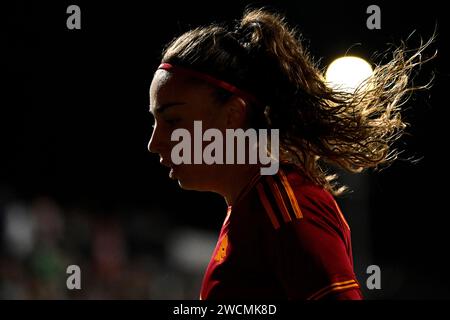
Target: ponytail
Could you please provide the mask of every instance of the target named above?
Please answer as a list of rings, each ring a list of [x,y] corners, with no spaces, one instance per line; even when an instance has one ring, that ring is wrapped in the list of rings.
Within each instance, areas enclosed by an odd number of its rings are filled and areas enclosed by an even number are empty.
[[[334,165],[351,172],[359,172],[367,168],[372,168],[391,163],[400,154],[391,146],[402,135],[407,124],[401,118],[400,109],[412,92],[429,86],[416,87],[409,85],[412,70],[429,60],[422,60],[422,52],[433,42],[433,37],[416,50],[406,50],[404,45],[394,50],[390,61],[376,67],[371,77],[353,93],[349,93],[330,88],[326,83],[322,72],[314,62],[293,29],[289,28],[281,16],[262,10],[251,10],[246,12],[241,20],[234,26],[212,25],[188,31],[170,43],[163,53],[162,62],[192,69],[222,80],[255,96],[264,106],[251,106],[253,125],[258,128],[279,129],[280,137],[280,159],[296,164],[309,179],[338,196],[345,188],[334,183],[334,176],[327,174],[328,165]],[[217,96],[224,101],[232,95],[217,87]]]

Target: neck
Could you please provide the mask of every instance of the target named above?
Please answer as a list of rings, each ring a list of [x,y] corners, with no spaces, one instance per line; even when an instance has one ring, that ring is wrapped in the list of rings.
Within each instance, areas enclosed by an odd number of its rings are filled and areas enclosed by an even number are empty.
[[[260,168],[258,165],[241,165],[237,166],[227,174],[227,187],[223,195],[228,206],[234,205],[236,201],[244,189],[248,184],[253,177],[259,172]]]

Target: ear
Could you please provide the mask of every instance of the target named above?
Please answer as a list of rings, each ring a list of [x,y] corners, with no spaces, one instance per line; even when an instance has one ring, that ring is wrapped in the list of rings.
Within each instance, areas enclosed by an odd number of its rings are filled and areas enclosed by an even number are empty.
[[[226,126],[231,129],[242,128],[244,127],[247,119],[247,104],[242,98],[235,96],[230,98],[225,107],[226,107]]]

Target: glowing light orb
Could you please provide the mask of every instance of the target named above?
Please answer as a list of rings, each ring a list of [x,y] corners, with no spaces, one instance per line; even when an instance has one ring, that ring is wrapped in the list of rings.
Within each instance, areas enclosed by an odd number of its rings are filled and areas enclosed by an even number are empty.
[[[372,75],[373,71],[371,65],[363,59],[353,56],[346,56],[334,60],[328,67],[325,75],[327,83],[330,87],[351,93],[365,80]]]

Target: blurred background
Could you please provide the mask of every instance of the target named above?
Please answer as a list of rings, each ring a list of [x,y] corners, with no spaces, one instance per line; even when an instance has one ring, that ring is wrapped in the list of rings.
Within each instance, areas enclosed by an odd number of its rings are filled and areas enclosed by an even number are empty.
[[[421,37],[428,40],[436,27],[438,38],[428,53],[439,50],[438,57],[419,71],[414,80],[414,84],[424,84],[435,74],[434,86],[431,90],[415,94],[409,101],[404,116],[411,125],[398,147],[404,150],[402,159],[385,170],[354,175],[341,174],[342,182],[347,183],[354,192],[338,200],[352,228],[355,270],[367,299],[450,299],[450,285],[448,264],[449,222],[446,148],[448,144],[447,97],[450,73],[448,57],[449,22],[443,2],[432,0],[416,5],[406,0],[393,3],[360,1],[354,4],[346,1],[216,1],[202,2],[134,1],[112,2],[63,1],[47,3],[18,0],[0,5],[0,240],[0,299],[198,299],[201,281],[225,215],[226,205],[217,194],[181,191],[175,182],[168,179],[168,171],[160,166],[158,157],[147,152],[152,120],[148,112],[148,89],[163,46],[174,37],[194,26],[239,18],[247,5],[265,5],[286,15],[289,23],[300,31],[309,50],[323,68],[336,58],[347,53],[357,55],[375,64],[381,62],[382,53],[392,44],[398,44],[416,30],[407,44],[417,48]],[[381,8],[381,30],[370,30],[366,27],[367,7],[375,3]],[[66,269],[70,264],[81,267],[81,290],[68,290]],[[77,4],[81,10],[81,30],[67,30],[67,6]],[[367,268],[372,264],[381,268],[381,290],[367,290]],[[410,156],[419,161],[406,161]]]

